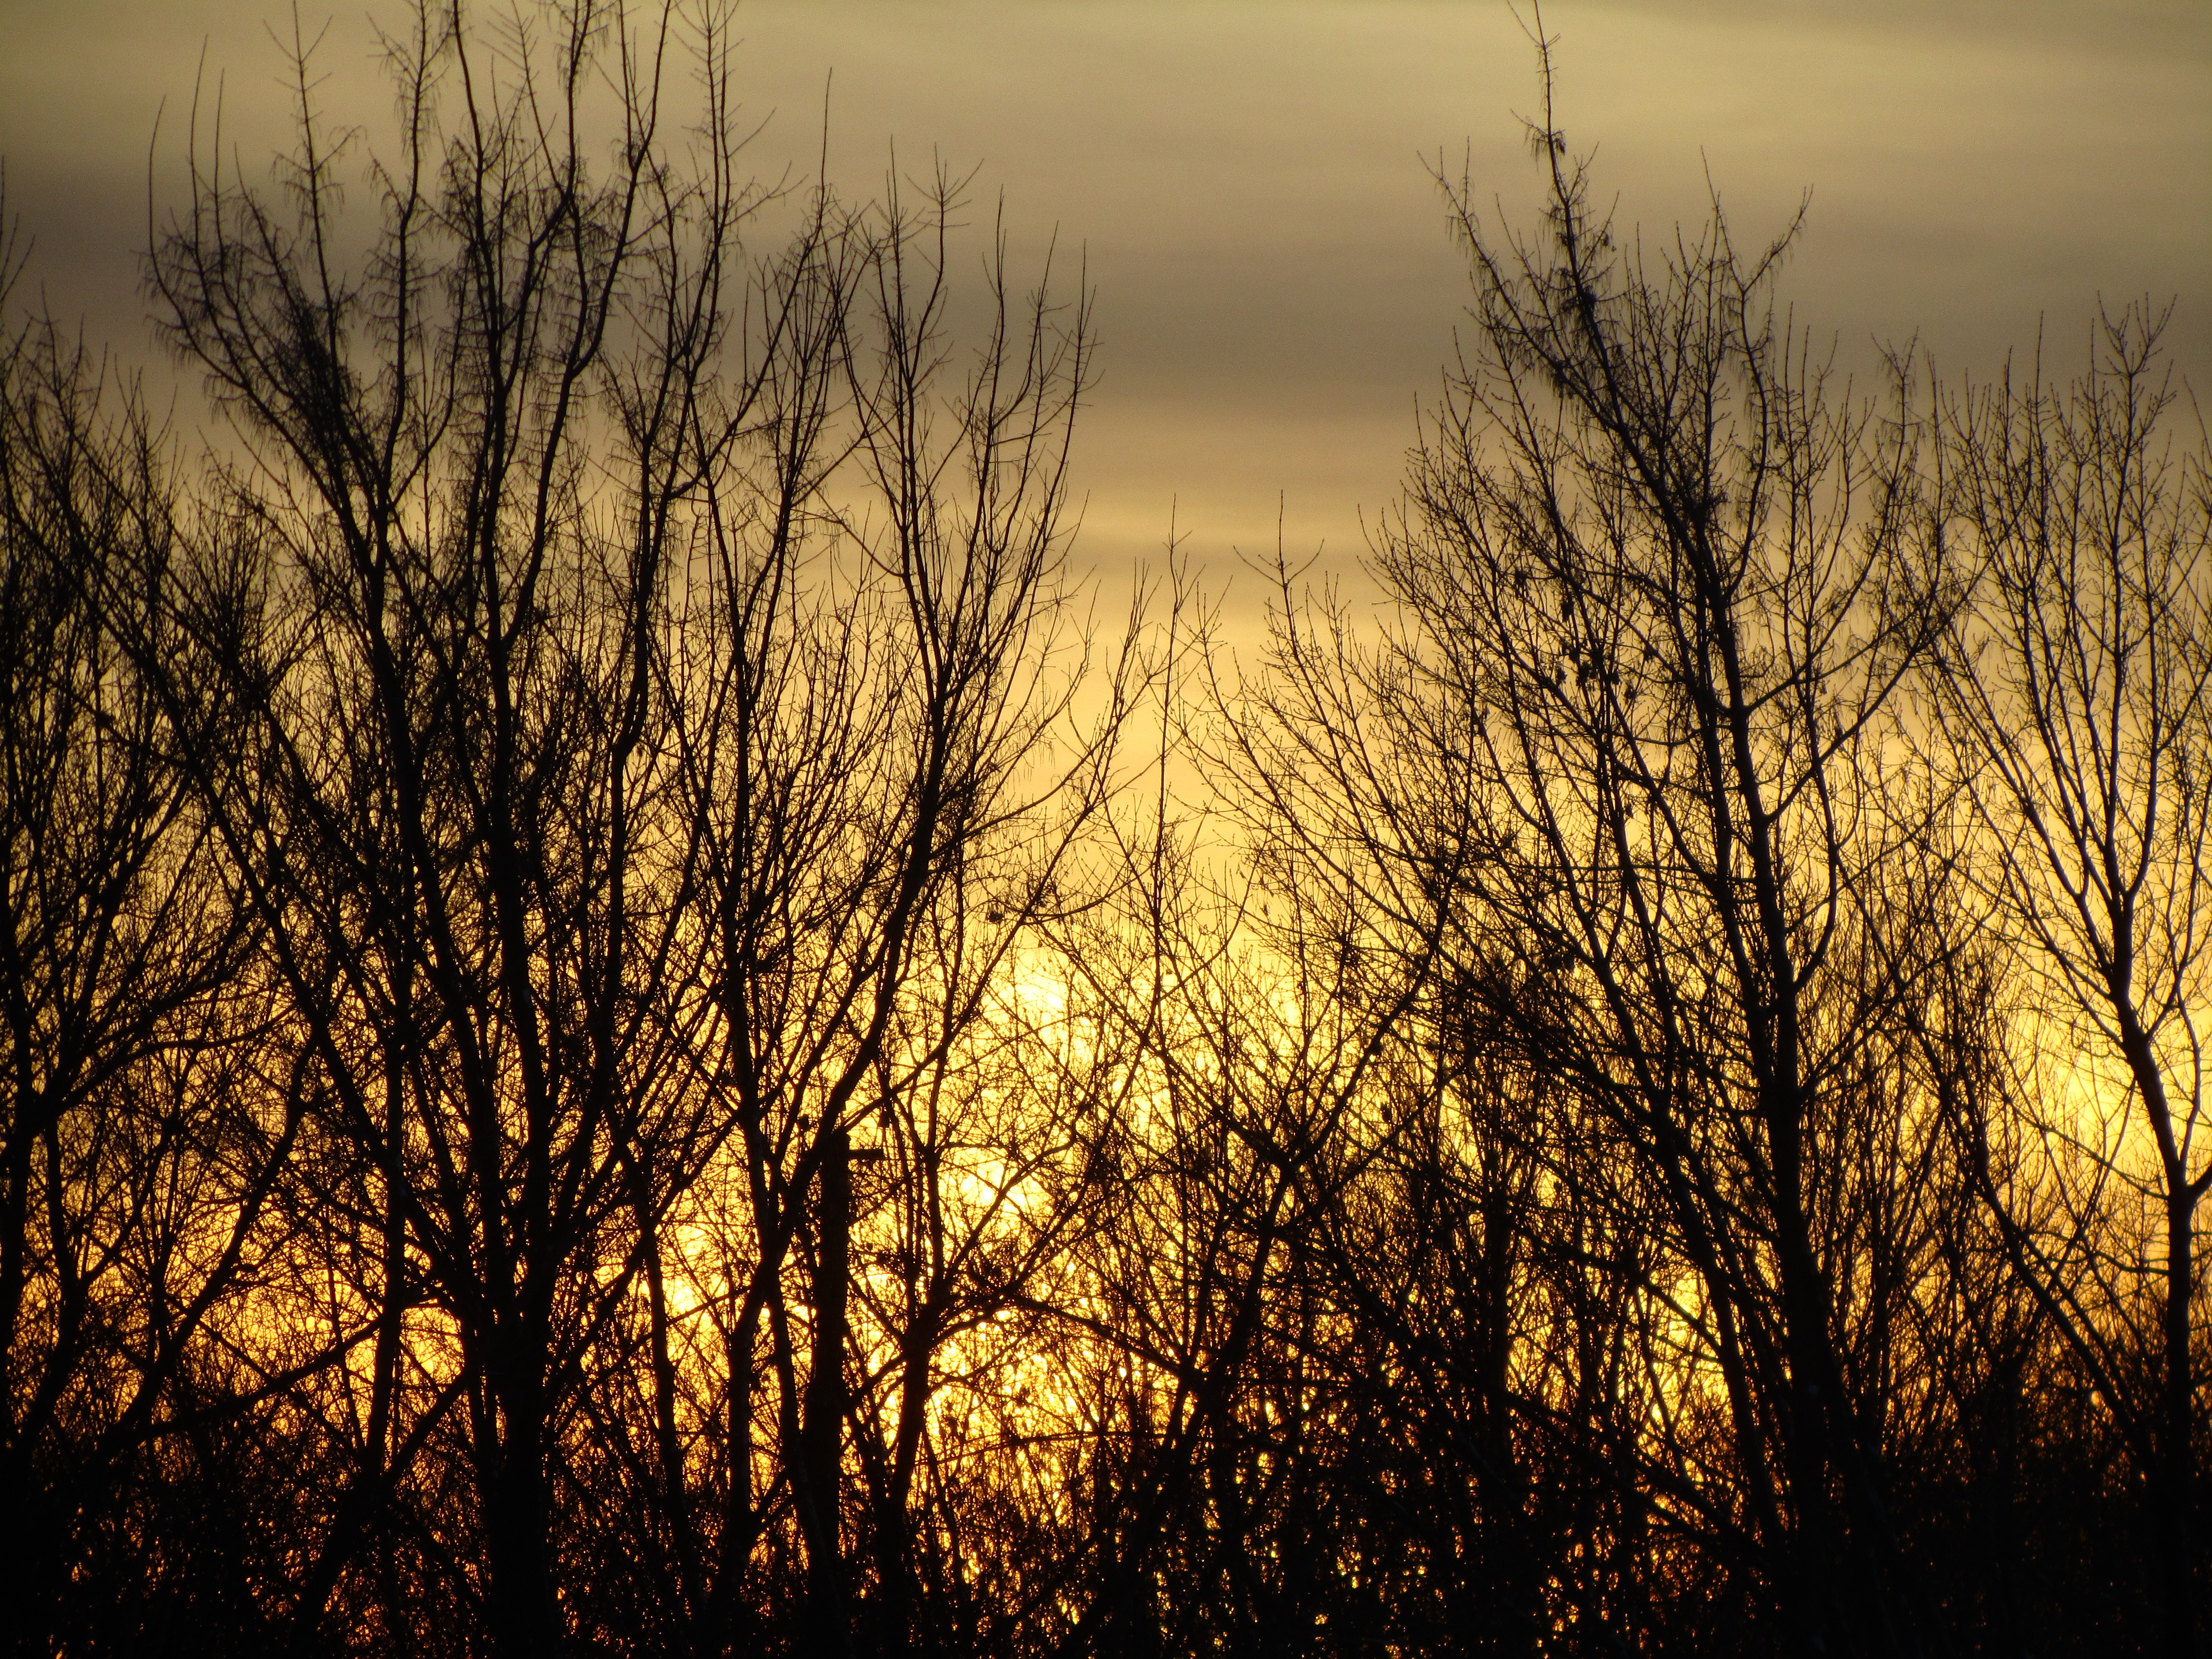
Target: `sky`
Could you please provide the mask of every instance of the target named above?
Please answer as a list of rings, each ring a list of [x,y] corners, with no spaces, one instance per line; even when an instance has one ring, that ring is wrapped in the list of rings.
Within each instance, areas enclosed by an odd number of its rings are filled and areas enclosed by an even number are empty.
[[[1520,119],[1538,107],[1532,48],[1505,0],[742,0],[739,93],[766,125],[751,152],[764,175],[811,167],[826,139],[830,175],[850,193],[874,189],[890,164],[970,171],[977,216],[1003,206],[1017,258],[1032,273],[1048,243],[1095,290],[1101,374],[1078,438],[1079,562],[1118,581],[1176,531],[1217,586],[1277,544],[1346,569],[1363,549],[1362,525],[1393,501],[1422,404],[1433,403],[1468,292],[1431,169],[1468,173],[1495,222],[1531,223],[1534,182]],[[1808,191],[1810,212],[1781,294],[1845,370],[1871,371],[1881,343],[1917,337],[1942,370],[1985,374],[2038,334],[2066,368],[2081,362],[2098,301],[2176,301],[2169,345],[2189,381],[2212,393],[2212,15],[2201,0],[1550,0],[1543,21],[1559,46],[1560,122],[1623,223],[1657,233],[1705,215],[1709,179],[1741,239],[1778,230]],[[228,139],[251,169],[285,143],[289,9],[276,0],[0,0],[0,138],[8,209],[35,241],[31,275],[48,305],[128,361],[160,364],[137,287],[150,178],[156,209],[179,198],[182,119],[199,69],[221,82]],[[302,2],[332,111],[374,128],[390,108],[372,57],[368,10]]]

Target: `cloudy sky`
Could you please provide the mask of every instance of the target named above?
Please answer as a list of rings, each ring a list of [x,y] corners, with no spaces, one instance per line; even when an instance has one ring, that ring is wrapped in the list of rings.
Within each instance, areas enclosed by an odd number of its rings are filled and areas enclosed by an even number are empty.
[[[1527,208],[1530,178],[1518,118],[1535,104],[1530,47],[1504,0],[743,0],[743,94],[769,125],[753,151],[764,173],[812,161],[827,98],[830,172],[854,191],[874,185],[895,141],[901,163],[973,167],[979,213],[1002,196],[1018,251],[1082,251],[1097,297],[1103,370],[1080,442],[1085,559],[1122,571],[1178,525],[1211,570],[1273,544],[1279,519],[1291,549],[1357,553],[1360,519],[1391,500],[1419,402],[1432,397],[1466,291],[1426,163],[1467,168],[1510,220]],[[2177,298],[2174,356],[2192,382],[2212,396],[2212,13],[2200,0],[1550,0],[1544,18],[1560,44],[1562,121],[1627,221],[1656,229],[1702,213],[1709,174],[1741,234],[1772,231],[1809,190],[1811,216],[1784,293],[1845,365],[1870,365],[1877,342],[1917,335],[1945,368],[1984,371],[2043,326],[2069,367],[2099,299]],[[9,208],[37,242],[33,273],[50,304],[131,358],[151,352],[135,288],[150,170],[156,202],[173,199],[195,70],[222,78],[228,135],[255,166],[284,139],[283,60],[264,20],[291,25],[281,0],[0,0],[0,140]],[[363,9],[301,0],[334,111],[374,125],[384,112]]]

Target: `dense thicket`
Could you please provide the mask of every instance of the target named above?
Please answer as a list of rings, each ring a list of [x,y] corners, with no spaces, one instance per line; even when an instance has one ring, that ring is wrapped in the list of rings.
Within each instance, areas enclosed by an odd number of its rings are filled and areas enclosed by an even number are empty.
[[[1092,352],[1084,295],[1015,283],[1000,241],[966,292],[955,184],[773,197],[744,182],[724,15],[545,4],[488,27],[430,5],[389,46],[397,135],[360,155],[319,128],[304,60],[298,148],[269,192],[194,131],[189,193],[149,254],[153,314],[220,418],[187,445],[58,328],[13,313],[0,368],[0,1628],[22,1653],[2039,1654],[2205,1651],[2206,1309],[2201,1270],[2212,763],[2211,477],[2144,307],[2100,319],[2082,373],[1943,386],[1904,355],[1871,398],[1836,380],[1771,299],[1790,238],[1745,254],[1723,218],[1659,245],[1615,233],[1549,117],[1530,131],[1549,211],[1518,238],[1448,188],[1473,275],[1472,328],[1370,557],[1379,611],[1281,580],[1264,661],[1238,678],[1182,571],[1108,642],[1073,622],[1066,466]],[[673,135],[661,81],[693,64],[704,116]]]

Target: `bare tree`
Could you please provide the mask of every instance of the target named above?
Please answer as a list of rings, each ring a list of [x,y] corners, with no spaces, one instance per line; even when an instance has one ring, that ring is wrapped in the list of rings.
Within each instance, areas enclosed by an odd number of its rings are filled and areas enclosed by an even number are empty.
[[[743,1162],[739,1217],[754,1258],[729,1295],[732,1437],[748,1440],[755,1351],[765,1336],[792,1496],[805,1535],[821,1640],[842,1652],[850,1638],[839,1485],[848,1410],[842,1304],[854,1215],[844,1198],[851,1136],[874,1130],[882,1176],[870,1178],[896,1285],[866,1298],[875,1328],[855,1352],[887,1444],[863,1437],[877,1620],[889,1644],[920,1640],[909,1509],[942,1346],[1002,1301],[1030,1270],[984,1250],[1006,1210],[1006,1189],[1035,1173],[1021,1146],[1052,1144],[1043,1124],[1012,1125],[1024,1092],[982,1060],[1020,928],[1059,908],[1057,881],[1105,796],[1135,659],[1125,649],[1091,726],[1073,718],[1088,644],[1065,619],[1067,444],[1091,349],[1082,295],[1064,309],[1044,281],[1024,303],[1009,290],[1004,234],[986,258],[992,305],[969,372],[953,380],[948,325],[957,183],[940,176],[910,211],[895,179],[853,267],[817,279],[761,394],[769,464],[713,475],[699,544],[704,577],[686,705],[686,778],[702,837],[702,908],[713,919],[709,981]],[[813,1358],[803,1389],[787,1285],[800,1244],[812,1254]],[[979,1212],[964,1195],[986,1146],[1012,1156]],[[732,1498],[730,1571],[738,1571],[754,1521]],[[1032,1262],[1057,1231],[1048,1224],[1019,1252]]]
[[[1845,1292],[1873,1243],[1838,1206],[1855,1126],[1897,1111],[1863,1065],[1869,1041],[1894,1019],[1900,957],[1882,937],[1912,909],[1880,896],[1892,842],[1877,722],[1943,619],[1944,590],[1919,559],[1920,427],[1900,382],[1880,417],[1838,386],[1771,310],[1772,280],[1796,231],[1746,256],[1718,208],[1701,233],[1649,247],[1591,210],[1589,178],[1552,122],[1546,45],[1546,115],[1529,132],[1549,193],[1543,233],[1526,241],[1486,231],[1464,182],[1451,195],[1475,278],[1474,337],[1414,465],[1407,512],[1378,536],[1374,566],[1401,621],[1374,649],[1360,647],[1340,615],[1286,599],[1265,719],[1275,737],[1256,767],[1305,855],[1361,891],[1373,926],[1405,938],[1441,928],[1456,1028],[1482,1030],[1545,1089],[1612,1118],[1601,1157],[1638,1174],[1623,1191],[1658,1250],[1623,1258],[1661,1318],[1647,1355],[1671,1436],[1721,1415],[1731,1445],[1670,1452],[1660,1509],[1767,1583],[1802,1643],[1917,1652],[1923,1617],[1888,1503],[1881,1411],[1850,1370]]]
[[[403,126],[395,153],[371,160],[375,241],[356,276],[341,256],[340,155],[316,120],[306,46],[299,51],[300,138],[280,207],[196,149],[191,205],[157,247],[151,277],[172,340],[231,416],[237,449],[216,467],[225,514],[209,526],[208,580],[178,614],[218,702],[239,710],[240,739],[199,745],[200,789],[238,866],[334,1104],[331,1130],[376,1171],[381,1260],[358,1273],[378,1334],[354,1480],[332,1516],[295,1624],[312,1641],[333,1564],[427,1413],[458,1395],[466,1413],[495,1645],[502,1652],[550,1652],[564,1639],[556,1584],[559,1445],[587,1351],[653,1256],[653,1221],[714,1148],[713,1100],[690,1067],[681,1024],[699,935],[685,925],[696,848],[665,740],[664,650],[686,501],[701,470],[746,431],[747,386],[719,381],[738,229],[755,202],[734,165],[725,27],[712,8],[695,24],[708,91],[696,169],[677,169],[661,128],[661,62],[688,16],[580,5],[533,8],[481,32],[456,9],[418,8],[409,35],[387,41]],[[611,129],[594,131],[592,94],[611,90]]]
[[[944,1233],[962,1109],[939,1109],[1010,959],[1011,927],[1053,906],[1053,878],[1105,793],[1123,690],[1109,689],[1095,728],[1069,719],[1088,644],[1064,621],[1066,445],[1091,349],[1082,304],[1009,292],[1003,235],[989,264],[994,305],[970,373],[948,385],[956,185],[940,178],[917,214],[893,191],[872,216],[816,190],[775,257],[748,264],[738,237],[761,200],[740,182],[724,15],[549,6],[488,34],[432,8],[391,44],[405,126],[395,159],[374,163],[379,240],[359,279],[341,275],[335,161],[314,120],[306,53],[289,215],[209,163],[153,267],[173,337],[232,414],[241,447],[190,628],[204,674],[242,711],[251,739],[204,757],[202,776],[337,1103],[331,1131],[377,1173],[352,1201],[381,1257],[349,1273],[379,1334],[356,1462],[294,1619],[304,1642],[368,1517],[446,1409],[466,1412],[496,1644],[519,1652],[561,1640],[562,1481],[618,1480],[658,1587],[631,1609],[679,1650],[718,1650],[743,1639],[754,1544],[781,1490],[801,1528],[816,1636],[838,1652],[852,1643],[845,1520],[852,1129],[882,1121],[936,1253],[895,1332],[902,1401],[874,1503],[880,1618],[907,1627],[906,1513],[938,1351],[970,1310],[975,1248]],[[695,28],[708,95],[697,167],[678,169],[658,129],[664,46]],[[757,1492],[752,1411],[763,1377],[776,1391],[775,1480]],[[597,177],[587,94],[610,85],[618,166]],[[629,1398],[640,1376],[649,1407],[630,1454]]]
[[[64,1639],[84,1556],[118,1520],[136,1465],[196,1418],[266,1381],[224,1365],[213,1337],[272,1245],[270,1202],[304,1111],[311,1082],[265,1039],[274,1018],[247,925],[177,756],[179,731],[128,647],[157,622],[175,585],[175,491],[142,405],[49,320],[15,324],[0,347],[0,1030],[7,1080],[0,1115],[0,1505],[10,1532],[1,1554],[13,1642],[41,1652]],[[0,307],[21,269],[12,244],[0,246]]]
[[[0,1403],[11,1635],[33,1651],[197,1645],[401,1653],[1905,1653],[2125,1642],[2143,1582],[2185,1650],[2202,1513],[2198,912],[2207,775],[2202,438],[2166,449],[2154,319],[2112,321],[2086,381],[1944,398],[1900,359],[1869,400],[1831,376],[1773,300],[1791,237],[1741,251],[1723,216],[1661,243],[1615,232],[1547,110],[1529,132],[1549,200],[1540,232],[1497,232],[1444,180],[1474,279],[1473,331],[1371,551],[1381,626],[1278,559],[1265,659],[1234,673],[1171,542],[1169,623],[1101,653],[1073,569],[1072,441],[1095,362],[1088,291],[1051,256],[1024,283],[1002,221],[969,229],[966,180],[894,176],[875,204],[745,183],[726,7],[550,0],[481,14],[424,0],[385,49],[398,109],[388,136],[330,135],[295,35],[296,143],[264,190],[195,118],[188,194],[147,267],[156,316],[224,423],[190,460],[53,328],[15,329],[0,361]],[[1125,743],[1140,709],[1161,728],[1139,775]],[[700,71],[683,135],[672,68]]]
[[[2200,1146],[2206,1113],[2203,1023],[2212,984],[2206,848],[2212,813],[2212,627],[2205,586],[2212,519],[2201,425],[2177,447],[2167,423],[2177,397],[2157,348],[2166,314],[2139,307],[2100,319],[2087,374],[2064,386],[2006,376],[1947,405],[1948,523],[1976,562],[1976,594],[1929,665],[1929,746],[1978,830],[1972,868],[1995,936],[2008,944],[2033,1018],[2019,1021],[2013,1086],[1984,1095],[1966,1125],[1978,1158],[1993,1133],[1985,1110],[2008,1098],[2058,1156],[2040,1164],[2060,1206],[2044,1225],[2031,1219],[2033,1195],[1984,1175],[2017,1259],[2115,1419],[2142,1486],[2166,1652],[2196,1652],[2196,1585],[2202,1574],[2197,1452],[2203,1389],[2193,1368],[2199,1262],[2195,1217],[2212,1179],[2212,1154]]]

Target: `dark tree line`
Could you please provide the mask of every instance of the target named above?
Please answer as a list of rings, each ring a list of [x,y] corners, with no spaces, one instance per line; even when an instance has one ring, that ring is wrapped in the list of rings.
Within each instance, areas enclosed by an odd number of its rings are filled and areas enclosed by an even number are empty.
[[[1468,339],[1370,553],[1379,611],[1311,590],[1285,564],[1263,659],[1240,670],[1181,568],[1110,637],[1080,620],[1066,467],[1094,358],[1086,291],[1013,276],[1002,234],[976,250],[957,179],[891,180],[875,202],[749,182],[726,13],[576,3],[473,17],[428,4],[386,45],[397,125],[378,144],[324,130],[302,50],[296,148],[264,188],[195,117],[187,191],[148,253],[152,314],[216,417],[179,434],[105,359],[19,304],[22,245],[0,259],[0,1631],[22,1653],[2055,1654],[2206,1650],[2205,1051],[2212,929],[2212,475],[2148,306],[2099,319],[2085,369],[1948,384],[1905,352],[1871,395],[1839,380],[1772,299],[1794,234],[1745,251],[1725,218],[1652,242],[1613,224],[1548,113],[1530,133],[1549,208],[1525,235],[1482,220],[1472,181],[1443,181],[1474,281]]]

